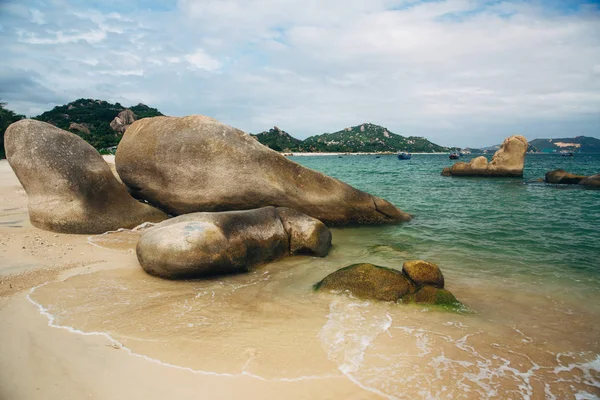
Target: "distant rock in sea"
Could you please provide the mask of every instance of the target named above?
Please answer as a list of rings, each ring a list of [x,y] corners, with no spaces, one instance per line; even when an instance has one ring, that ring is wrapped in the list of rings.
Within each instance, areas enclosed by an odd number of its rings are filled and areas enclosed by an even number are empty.
[[[8,161],[28,195],[28,206],[31,223],[39,228],[57,232],[83,234],[100,233],[121,228],[132,228],[146,221],[157,222],[164,220],[167,215],[151,206],[138,202],[128,194],[125,186],[117,181],[104,159],[92,146],[76,135],[44,122],[28,119],[24,119],[9,126],[6,131],[5,142]]]
[[[266,207],[252,210],[208,213],[194,213],[181,216],[162,222],[144,233],[139,240],[137,247],[137,255],[141,266],[148,274],[169,279],[196,278],[218,274],[225,274],[248,271],[252,267],[292,254],[307,254],[322,257],[326,256],[331,246],[331,233],[323,223],[311,217],[286,208]]]
[[[590,186],[596,187],[600,187],[600,174],[597,174],[586,177],[579,182],[579,185]]]
[[[600,174],[590,175],[592,176],[579,175],[573,174],[561,169],[550,171],[545,174],[544,182],[554,184],[576,184],[584,186],[596,187],[600,187]]]
[[[267,206],[279,206],[290,207],[320,220],[327,224],[341,225],[354,224],[375,224],[396,223],[409,220],[411,216],[386,201],[356,189],[340,181],[302,166],[263,146],[246,133],[208,117],[195,115],[181,118],[171,117],[146,118],[133,123],[126,132],[118,147],[115,160],[118,174],[134,195],[156,205],[171,214],[178,215],[201,211],[219,211],[252,209]]]
[[[583,175],[577,175],[573,174],[561,169],[557,169],[559,170],[554,170],[546,173],[544,180],[546,183],[559,184],[578,184],[583,179],[587,177]]]
[[[487,158],[483,156],[475,158],[468,163],[462,162],[455,163],[452,167],[443,169],[442,175],[447,176],[470,176],[493,177],[522,177],[523,173],[525,156],[528,146],[526,138],[517,134],[506,139],[500,148],[494,155],[491,162],[488,163]]]
[[[355,264],[340,269],[330,274],[321,281],[314,285],[314,289],[318,291],[348,292],[357,298],[406,303],[420,303],[438,305],[460,306],[461,304],[450,292],[444,289],[444,279],[439,267],[435,264],[420,260],[413,260],[404,263],[402,272],[397,270],[367,263]]]

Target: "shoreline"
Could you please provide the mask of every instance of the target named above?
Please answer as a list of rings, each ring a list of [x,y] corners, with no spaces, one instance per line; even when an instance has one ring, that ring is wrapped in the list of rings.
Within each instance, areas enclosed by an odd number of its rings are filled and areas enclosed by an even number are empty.
[[[279,154],[286,156],[297,156],[301,157],[310,156],[353,156],[376,155],[398,155],[394,152],[358,152],[354,153],[344,152],[333,152],[329,153],[319,152],[282,152]],[[422,155],[431,154],[436,155],[451,154],[449,153],[423,153],[415,152],[409,154],[416,155]]]

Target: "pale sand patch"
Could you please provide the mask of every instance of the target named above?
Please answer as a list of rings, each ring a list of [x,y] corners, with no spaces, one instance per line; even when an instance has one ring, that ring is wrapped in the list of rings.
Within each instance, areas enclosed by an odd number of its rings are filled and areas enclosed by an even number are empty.
[[[35,229],[29,222],[27,211],[27,195],[5,159],[0,161],[0,399],[21,400],[84,399],[213,399],[249,398],[264,399],[367,399],[380,397],[360,388],[340,373],[331,376],[287,382],[243,375],[230,376],[195,372],[184,368],[168,365],[141,355],[133,354],[106,335],[79,332],[63,327],[50,326],[51,320],[28,296],[32,288],[72,276],[111,269],[126,271],[139,268],[133,249],[136,234],[128,231],[114,235],[120,241],[104,244],[105,236],[66,235]],[[228,361],[227,354],[222,354],[225,370]],[[278,365],[273,362],[272,371],[278,371]],[[103,245],[109,248],[95,246],[90,243]]]

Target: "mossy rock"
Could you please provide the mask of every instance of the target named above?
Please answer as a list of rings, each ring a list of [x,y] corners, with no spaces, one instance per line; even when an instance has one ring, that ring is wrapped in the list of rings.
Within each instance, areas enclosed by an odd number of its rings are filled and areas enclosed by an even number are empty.
[[[396,301],[414,290],[414,287],[408,278],[401,273],[400,271],[367,263],[354,264],[336,271],[327,276],[321,281],[314,285],[314,289],[318,291],[348,291],[354,296],[363,299],[371,299],[385,301]]]
[[[456,307],[462,305],[451,292],[447,290],[433,287],[434,286],[422,286],[418,291],[407,295],[402,298],[402,303],[415,303],[435,305],[448,306]]]

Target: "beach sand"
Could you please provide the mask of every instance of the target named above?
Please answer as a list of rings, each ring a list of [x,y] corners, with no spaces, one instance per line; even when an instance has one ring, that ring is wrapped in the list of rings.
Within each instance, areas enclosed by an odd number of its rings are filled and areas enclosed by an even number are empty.
[[[5,159],[0,162],[0,339],[0,400],[37,399],[195,399],[226,399],[246,397],[265,399],[280,399],[284,392],[288,398],[366,399],[379,397],[359,388],[331,365],[328,370],[330,376],[301,379],[295,381],[273,380],[243,374],[241,370],[235,371],[235,360],[228,361],[229,354],[212,354],[216,358],[222,357],[224,371],[231,363],[233,373],[193,372],[185,367],[170,366],[141,355],[136,356],[105,334],[84,333],[71,328],[57,328],[35,302],[28,297],[31,289],[47,282],[60,281],[72,276],[115,270],[140,272],[133,248],[135,241],[105,248],[90,244],[87,236],[51,233],[32,227],[28,219],[26,194]],[[95,239],[102,245],[102,235]],[[273,364],[273,372],[280,366]]]
[[[369,261],[382,265],[405,258],[404,250],[387,246],[366,246],[370,228],[333,230],[334,246],[328,258],[294,257],[262,266],[247,274],[195,281],[173,282],[148,276],[138,265],[134,248],[141,231],[129,230],[91,236],[58,234],[33,228],[28,220],[26,195],[5,159],[0,162],[0,369],[0,399],[228,399],[235,398],[270,399],[493,398],[596,397],[600,395],[600,342],[598,294],[562,293],[559,287],[538,288],[519,277],[487,282],[452,269],[444,271],[448,288],[470,308],[464,313],[439,312],[426,307],[368,303],[344,296],[312,293],[310,286],[332,271],[353,262]]]

